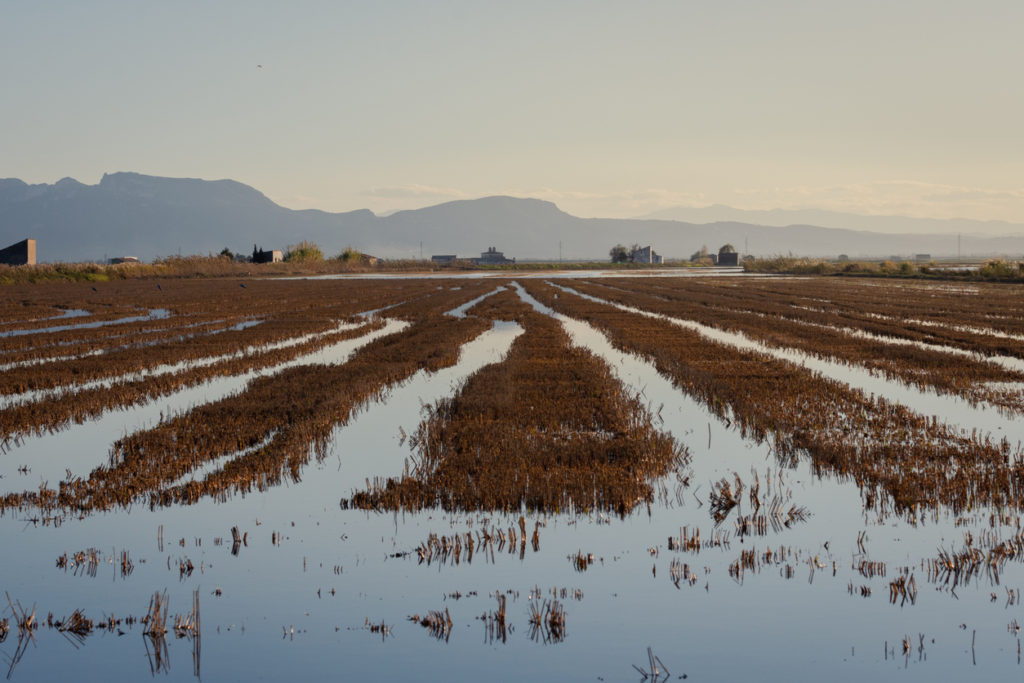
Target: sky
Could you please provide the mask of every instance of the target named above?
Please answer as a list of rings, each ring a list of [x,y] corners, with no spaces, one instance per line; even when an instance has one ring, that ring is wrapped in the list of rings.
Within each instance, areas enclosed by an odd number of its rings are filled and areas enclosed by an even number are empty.
[[[543,198],[578,216],[633,217],[670,207],[724,204],[743,209],[814,208],[863,213],[1024,221],[1024,39],[1024,1],[943,0],[609,1],[260,1],[175,2],[3,0],[0,32],[0,176],[47,184],[68,176],[92,185],[106,172],[129,171],[162,176],[239,180],[287,207],[343,211],[367,208],[379,213],[495,194]]]

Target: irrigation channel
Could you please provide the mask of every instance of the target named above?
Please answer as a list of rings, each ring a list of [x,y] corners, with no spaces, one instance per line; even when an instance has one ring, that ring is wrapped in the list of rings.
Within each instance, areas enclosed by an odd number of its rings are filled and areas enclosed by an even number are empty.
[[[8,680],[74,680],[343,678],[636,680],[983,679],[1020,675],[1024,537],[1020,524],[1024,475],[1024,322],[1020,286],[970,286],[813,278],[621,276],[596,271],[564,277],[250,279],[13,286],[0,290],[0,542],[3,548],[0,656]]]

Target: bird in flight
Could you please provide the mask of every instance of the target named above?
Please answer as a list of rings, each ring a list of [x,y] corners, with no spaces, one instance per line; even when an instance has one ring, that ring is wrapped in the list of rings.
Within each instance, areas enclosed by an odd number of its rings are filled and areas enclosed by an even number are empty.
[[[262,69],[263,67],[263,65],[262,64],[258,64],[257,67],[258,69]]]

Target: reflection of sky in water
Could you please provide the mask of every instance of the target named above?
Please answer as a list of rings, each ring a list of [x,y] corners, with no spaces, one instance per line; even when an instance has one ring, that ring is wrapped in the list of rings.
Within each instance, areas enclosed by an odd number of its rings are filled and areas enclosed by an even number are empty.
[[[604,269],[526,272],[504,271],[485,271],[419,274],[381,273],[330,274],[277,279],[337,279],[346,280],[375,279],[395,280],[412,279],[420,280],[425,279],[459,280],[464,279],[527,279],[534,278],[557,279],[639,277],[717,277],[728,276],[732,277],[777,278],[786,276],[744,272],[742,268],[732,267],[720,268],[677,268],[633,270],[629,269],[615,270]]]
[[[355,329],[361,325],[347,322],[341,323],[328,331],[311,333],[266,344],[249,346],[227,354],[197,358],[192,358],[172,364],[163,364],[142,370],[108,378],[77,383],[73,386],[73,391],[81,391],[103,387],[109,387],[121,382],[135,381],[213,365],[252,354],[294,347],[329,334]],[[5,408],[13,404],[43,400],[61,394],[66,388],[60,387],[56,389],[37,390],[0,397],[0,408]]]
[[[751,339],[740,333],[722,330],[689,320],[682,320],[614,303],[561,286],[564,291],[623,310],[665,320],[684,328],[697,332],[706,338],[742,349],[756,351],[803,366],[826,377],[838,380],[869,395],[874,395],[905,406],[925,416],[937,416],[939,420],[968,434],[974,429],[991,433],[997,441],[1006,438],[1013,444],[1024,443],[1024,421],[1018,417],[1006,415],[995,407],[976,405],[956,396],[925,390],[875,374],[862,367],[818,358],[793,349],[778,348]]]
[[[200,332],[182,334],[170,337],[161,337],[155,340],[134,342],[117,346],[109,346],[79,354],[62,356],[49,356],[4,364],[0,364],[0,371],[15,368],[103,355],[130,348],[142,348],[202,337],[212,336],[230,331],[239,331],[262,324],[263,320],[246,320],[229,326],[205,330]],[[164,329],[181,329],[200,326],[209,323],[193,323]],[[45,346],[67,346],[77,342],[63,341],[56,344]],[[115,338],[124,335],[111,335],[105,339]],[[211,324],[223,324],[222,320]]]
[[[0,333],[0,337],[9,337],[56,332],[77,329],[88,329],[151,320],[163,319],[169,317],[169,310],[158,308],[149,310],[147,314],[143,315],[130,316],[109,320],[102,320],[83,323],[61,325],[42,328],[7,330]],[[77,315],[67,317],[81,317]]]
[[[399,446],[399,427],[410,433],[421,417],[421,404],[451,393],[472,370],[502,357],[518,330],[501,324],[464,347],[458,366],[434,375],[420,374],[361,411],[351,424],[336,430],[333,451],[304,469],[301,481],[227,501],[151,511],[144,506],[64,522],[60,527],[34,528],[16,511],[0,519],[0,541],[4,550],[3,587],[15,599],[60,617],[80,607],[89,617],[143,615],[153,591],[168,588],[171,614],[188,611],[192,590],[199,588],[203,623],[201,673],[206,680],[302,679],[517,680],[639,680],[631,665],[645,666],[647,646],[669,667],[674,681],[684,674],[691,680],[844,680],[886,676],[909,680],[997,678],[1017,672],[1016,637],[1006,629],[1020,608],[1005,608],[1006,588],[1024,585],[1019,567],[1009,563],[998,587],[985,578],[957,591],[958,598],[927,583],[918,563],[941,546],[960,550],[964,533],[941,514],[912,526],[902,521],[865,519],[856,485],[813,476],[805,462],[782,472],[765,446],[750,443],[675,389],[641,360],[615,352],[601,335],[581,323],[564,322],[574,340],[606,358],[631,391],[639,391],[669,431],[689,448],[691,485],[676,503],[673,475],[668,478],[669,500],[605,524],[595,515],[550,515],[540,533],[540,551],[477,553],[471,564],[426,566],[391,554],[411,551],[429,535],[481,530],[484,518],[507,529],[520,515],[393,514],[339,509],[339,501],[364,477],[399,473],[409,445]],[[807,521],[768,537],[731,538],[729,547],[683,553],[667,550],[667,537],[700,527],[703,540],[714,536],[707,495],[712,482],[735,472],[749,485],[755,467],[765,488],[767,474],[812,514]],[[42,629],[13,673],[12,680],[140,680],[150,672],[138,624],[124,635],[94,634],[77,650],[56,632]],[[548,647],[529,640],[527,594],[534,585],[583,590],[583,601],[565,600],[568,638]],[[743,549],[793,547],[794,577],[786,580],[774,566],[734,581],[727,568]],[[70,429],[61,449],[91,448],[81,435],[93,424],[105,424],[92,438],[102,454],[113,439],[155,417],[163,404],[155,401],[152,415],[135,414],[122,425],[103,420]],[[519,591],[508,602],[509,642],[488,644],[479,616],[497,605],[490,592]],[[903,565],[910,566],[921,589],[915,607],[888,604],[888,583]],[[96,579],[54,567],[56,557],[91,547],[104,553]],[[455,625],[448,643],[436,641],[406,617],[448,607]],[[887,577],[867,580],[855,572],[857,532],[866,528],[869,558],[887,563]],[[192,679],[191,647],[187,640],[169,639],[171,680]],[[698,582],[676,589],[668,576],[672,559],[688,563]],[[120,550],[129,549],[136,568],[128,578],[118,576]],[[599,560],[580,574],[568,558],[579,550]],[[230,528],[237,524],[249,543],[232,557]],[[366,619],[394,627],[386,640],[362,628]],[[873,587],[869,598],[848,595],[850,583]],[[15,634],[0,644],[5,663],[16,648]],[[194,573],[179,581],[178,561],[191,559]],[[171,402],[178,409],[202,399],[202,392]],[[926,661],[918,662],[918,633],[925,634]],[[904,657],[900,640],[908,635],[914,644],[909,658]],[[972,666],[971,637],[975,629],[977,667]],[[164,549],[157,549],[157,531],[163,526]],[[897,657],[882,658],[886,640]],[[719,529],[731,532],[735,512]],[[815,556],[828,567],[810,571]],[[274,531],[284,536],[278,547],[270,542]],[[528,514],[528,534],[537,516]],[[7,464],[17,451],[0,457]],[[460,600],[443,597],[457,590]]]
[[[125,408],[104,413],[102,417],[59,431],[21,440],[8,446],[7,451],[0,459],[0,493],[36,488],[40,482],[49,482],[51,488],[57,482],[66,479],[68,469],[73,476],[86,477],[95,467],[109,463],[110,446],[116,438],[154,425],[163,417],[186,411],[194,406],[215,401],[241,390],[254,378],[273,374],[287,368],[305,365],[342,363],[357,349],[375,339],[404,329],[408,324],[400,321],[388,321],[385,327],[362,336],[336,343],[278,365],[227,377],[214,377],[195,386],[182,389],[170,395]],[[17,470],[24,465],[31,469],[26,475]]]

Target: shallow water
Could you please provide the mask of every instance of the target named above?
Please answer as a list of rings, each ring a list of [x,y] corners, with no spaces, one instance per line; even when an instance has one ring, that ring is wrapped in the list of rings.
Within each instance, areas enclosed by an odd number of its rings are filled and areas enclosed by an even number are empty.
[[[359,324],[343,322],[324,332],[311,333],[265,344],[252,345],[227,354],[189,359],[171,364],[163,364],[142,370],[103,379],[74,383],[73,391],[81,391],[103,387],[110,387],[119,383],[140,380],[209,366],[255,353],[283,349],[297,346],[326,335],[358,328]],[[43,400],[62,394],[66,389],[62,387],[52,389],[35,390],[18,394],[11,394],[0,397],[0,410],[16,404]]]
[[[128,316],[111,320],[104,320],[31,329],[17,329],[0,332],[0,337],[9,337],[49,333],[78,329],[88,329],[151,320],[164,319],[170,316],[169,310],[157,308],[149,310],[145,315]],[[67,317],[81,317],[76,315]]]
[[[666,478],[655,503],[622,519],[601,514],[527,515],[528,531],[541,521],[539,551],[530,546],[478,548],[471,561],[418,564],[414,551],[431,533],[446,535],[517,525],[520,512],[466,515],[431,511],[413,514],[377,514],[339,508],[339,501],[368,477],[398,474],[411,453],[401,437],[416,427],[422,406],[451,393],[473,369],[501,359],[519,330],[501,323],[464,347],[458,365],[436,374],[420,373],[335,431],[333,450],[304,469],[300,481],[219,503],[208,499],[190,507],[121,510],[43,527],[12,511],[0,518],[0,542],[5,549],[1,588],[23,604],[60,618],[81,607],[89,617],[143,615],[154,591],[168,589],[171,614],[188,612],[193,590],[199,591],[202,614],[201,649],[190,638],[166,638],[169,667],[156,673],[169,680],[350,679],[641,680],[633,665],[648,668],[648,646],[670,672],[670,680],[815,679],[986,680],[1020,675],[1017,633],[1007,627],[1022,616],[1019,604],[1008,604],[1008,591],[1024,587],[1020,562],[1008,562],[997,579],[984,572],[954,591],[928,582],[919,562],[941,548],[962,549],[965,532],[1011,535],[1013,527],[990,527],[986,510],[961,525],[942,512],[911,521],[865,514],[856,483],[814,476],[804,459],[782,467],[766,444],[753,443],[676,389],[645,361],[616,351],[601,334],[583,323],[558,316],[573,340],[608,361],[620,379],[649,406],[659,426],[686,445],[689,463]],[[11,680],[144,680],[157,664],[139,625],[91,635],[80,644],[44,626],[20,653],[14,623],[0,650]],[[111,441],[157,417],[159,409],[176,410],[219,395],[228,385],[217,385],[205,399],[200,390],[154,402],[151,413],[129,411],[125,422],[104,418],[62,432],[67,441],[28,440],[37,450],[0,454],[0,463],[33,462],[29,477],[4,469],[0,485],[36,477],[35,463],[47,457],[105,459]],[[738,536],[735,519],[752,511],[747,498],[716,528],[709,511],[709,493],[714,481],[738,474],[748,487],[757,471],[765,501],[771,495],[808,510],[806,519],[760,536]],[[565,588],[566,634],[562,642],[530,637],[528,610],[535,585],[547,599],[552,588]],[[744,549],[789,554],[784,561],[734,575],[728,570]],[[407,617],[449,609],[454,626],[447,640],[437,640]],[[907,566],[920,587],[915,604],[890,604],[887,586]],[[507,595],[507,639],[489,640],[481,615],[496,609],[496,592]],[[92,547],[101,553],[93,576],[86,567],[57,568],[56,558]],[[669,549],[668,540],[683,530],[721,544],[686,552]],[[855,568],[865,559],[887,563],[885,576],[865,577]],[[678,587],[672,577],[674,559],[688,567]],[[121,550],[128,550],[135,568],[122,577]],[[236,525],[246,541],[232,553],[231,527]],[[595,559],[583,572],[572,559],[580,552]],[[389,626],[389,636],[369,631],[366,621]],[[343,363],[346,354],[336,349],[320,355]],[[850,593],[849,586],[872,588],[869,598]],[[236,391],[246,380],[230,378]]]
[[[110,444],[122,436],[152,426],[165,417],[183,412],[196,405],[213,402],[242,390],[253,378],[271,375],[293,366],[344,363],[355,350],[375,339],[403,330],[409,324],[389,319],[384,327],[361,336],[336,343],[277,365],[227,377],[215,377],[160,398],[119,410],[108,412],[98,419],[70,425],[66,429],[38,436],[27,437],[7,446],[5,453],[0,458],[0,494],[35,488],[44,482],[53,483],[75,477],[86,477],[95,467],[108,464]]]
[[[231,331],[239,331],[260,325],[264,321],[258,320],[247,320],[224,327],[220,327],[200,332],[183,334],[142,342],[136,342],[115,346],[109,346],[79,354],[60,356],[51,356],[36,358],[4,364],[0,364],[0,371],[21,367],[25,367],[55,362],[59,362],[103,355],[130,348],[140,348],[201,337],[207,337]],[[180,328],[195,327],[203,323],[194,323],[180,326]],[[66,346],[75,342],[64,341],[57,344],[57,346]],[[113,335],[114,338],[122,335]],[[0,358],[4,354],[0,353]]]
[[[604,300],[561,285],[554,285],[578,296],[622,310],[664,320],[683,328],[696,332],[708,339],[740,349],[760,352],[775,358],[803,366],[826,377],[838,380],[866,394],[881,397],[891,402],[900,404],[925,416],[932,416],[965,434],[969,434],[975,429],[991,434],[996,441],[1006,438],[1012,446],[1024,443],[1024,420],[989,405],[972,403],[959,397],[916,387],[874,373],[860,366],[822,359],[795,349],[772,346],[750,338],[741,333],[722,330],[693,321],[675,318]]]

